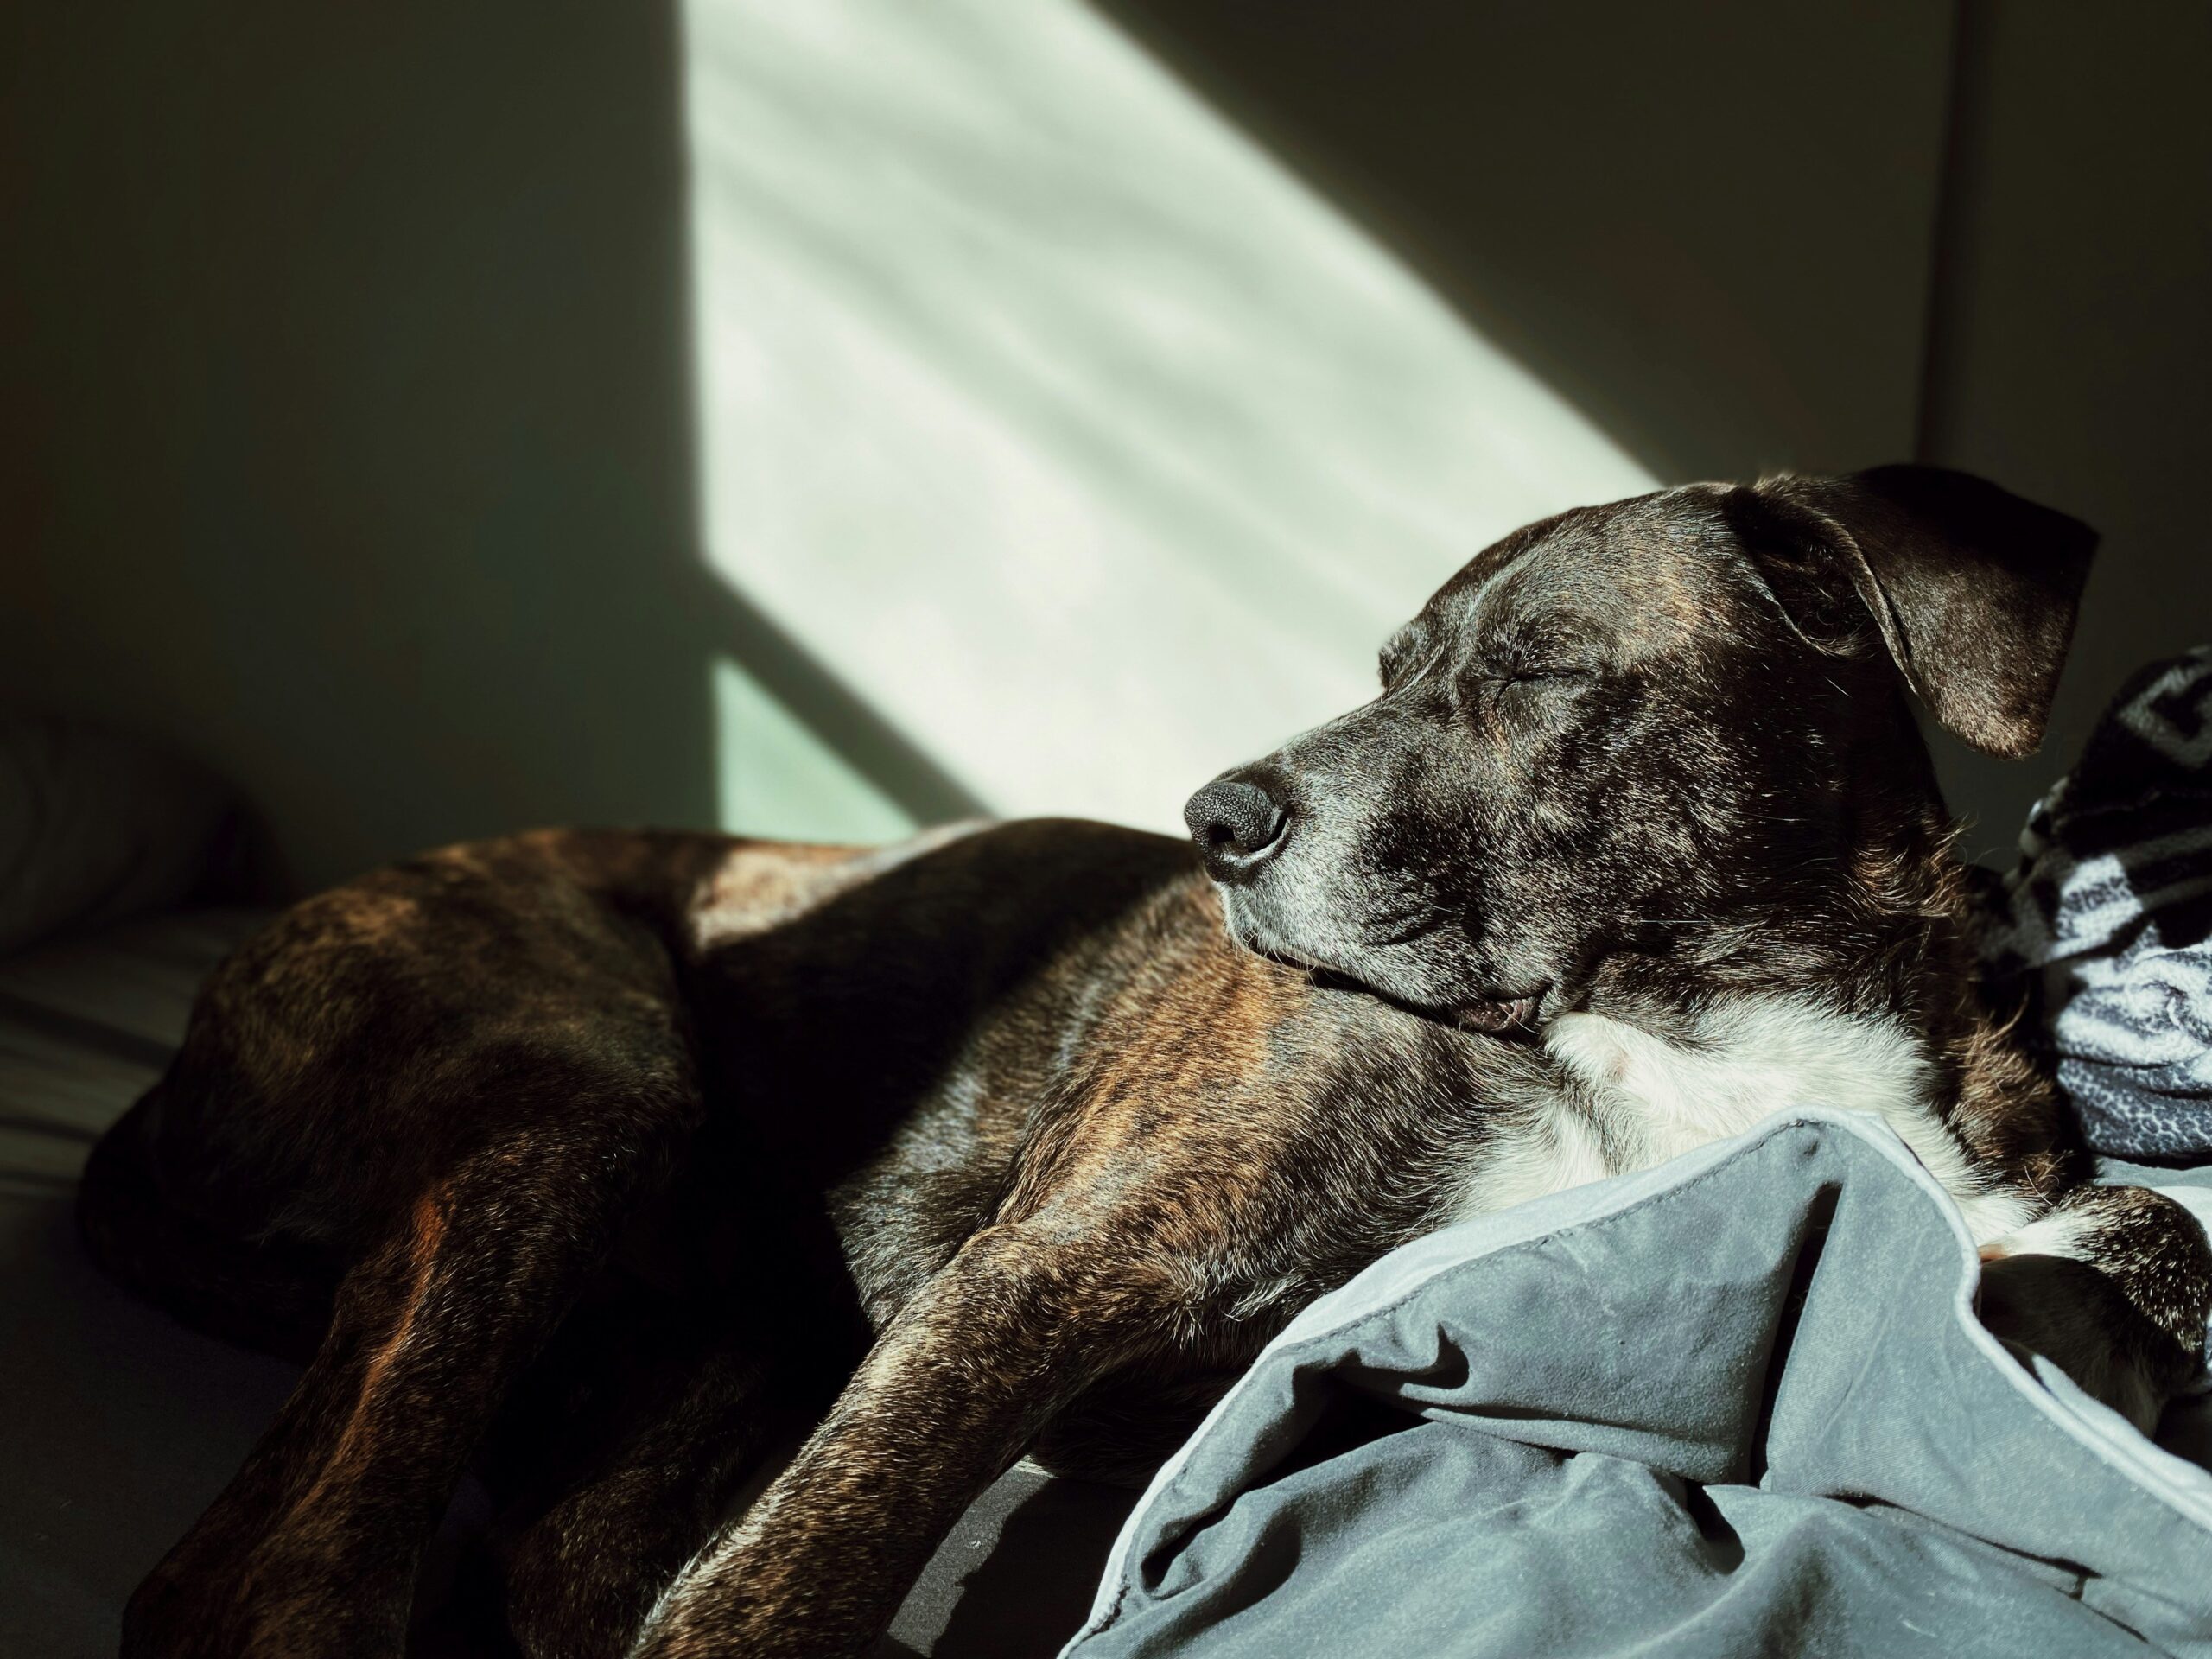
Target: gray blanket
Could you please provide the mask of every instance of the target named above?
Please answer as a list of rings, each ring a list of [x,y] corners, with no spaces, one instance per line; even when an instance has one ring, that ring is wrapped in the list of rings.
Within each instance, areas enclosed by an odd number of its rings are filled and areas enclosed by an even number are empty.
[[[1397,1251],[1297,1319],[1156,1479],[1116,1543],[1093,1614],[1069,1655],[1275,1659],[1294,1655],[1720,1656],[2212,1655],[2212,1484],[2202,1401],[2171,1412],[2161,1450],[2044,1363],[1997,1342],[1973,1316],[1976,1256],[1955,1208],[1891,1132],[1873,1119],[1806,1109],[1668,1165],[1457,1226]],[[2133,1172],[2212,1213],[2199,1175]]]

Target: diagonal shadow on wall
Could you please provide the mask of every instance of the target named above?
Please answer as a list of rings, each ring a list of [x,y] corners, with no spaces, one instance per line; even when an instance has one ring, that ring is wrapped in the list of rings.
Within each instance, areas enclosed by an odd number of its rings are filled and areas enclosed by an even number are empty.
[[[1516,354],[1664,480],[1744,476],[1764,467],[1859,466],[1910,454],[1943,140],[1950,24],[1947,9],[1896,0],[1868,7],[1773,5],[1732,0],[1686,15],[1663,6],[1261,5],[1247,0],[1093,0],[1100,10],[1389,246],[1485,337]]]

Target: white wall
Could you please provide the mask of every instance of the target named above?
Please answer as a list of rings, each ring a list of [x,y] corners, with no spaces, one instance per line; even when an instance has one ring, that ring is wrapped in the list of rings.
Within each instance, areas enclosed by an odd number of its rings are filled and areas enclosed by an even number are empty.
[[[227,771],[264,810],[294,880],[315,885],[423,845],[550,818],[707,820],[715,810],[708,657],[721,635],[696,590],[681,134],[673,27],[652,7],[411,0],[361,9],[264,1],[114,13],[68,0],[19,0],[4,31],[22,54],[0,99],[0,695],[151,731]]]
[[[912,8],[690,0],[685,26],[707,561],[992,811],[1087,815],[1179,831],[1181,801],[1211,774],[1371,695],[1379,642],[1475,549],[1560,505],[1648,489],[1651,478],[1587,418],[1464,323],[1395,259],[1097,15],[1077,6],[945,3]],[[791,790],[755,785],[772,746],[753,704],[740,712],[723,798],[738,822],[778,820]],[[872,830],[897,816],[887,800],[863,806],[845,784],[817,798]]]
[[[25,62],[0,121],[0,345],[12,379],[0,467],[0,694],[149,728],[224,766],[264,805],[296,879],[317,883],[422,844],[538,821],[720,822],[771,833],[862,836],[972,809],[1084,812],[1164,827],[1200,780],[1366,693],[1379,639],[1471,550],[1528,517],[1669,479],[1864,464],[1927,450],[2104,523],[2109,535],[2061,729],[2067,743],[2126,662],[2207,632],[2190,466],[2204,445],[2205,114],[2186,83],[2203,18],[1975,5],[1953,149],[1948,17],[1923,4],[1611,8],[1257,8],[1231,1],[715,0],[332,10],[258,1],[110,28],[86,7],[25,0]],[[1958,798],[2005,826],[2048,770],[1961,771]]]
[[[1929,385],[1927,458],[1982,473],[2094,523],[2104,534],[2044,755],[2014,766],[1952,748],[1940,753],[1951,799],[1980,817],[1971,849],[2009,849],[2029,804],[2079,747],[2121,681],[2146,661],[2212,639],[2212,543],[2204,524],[2201,483],[2212,439],[2212,108],[2202,95],[2203,68],[2212,62],[2212,7],[2143,3],[2083,8],[2063,0],[2011,0],[1971,6],[1961,83],[1960,130]]]

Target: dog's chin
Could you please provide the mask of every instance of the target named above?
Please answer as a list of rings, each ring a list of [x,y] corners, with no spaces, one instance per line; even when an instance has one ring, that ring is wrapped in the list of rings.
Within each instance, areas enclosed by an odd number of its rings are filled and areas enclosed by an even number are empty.
[[[1540,1021],[1550,987],[1520,992],[1439,992],[1408,982],[1404,977],[1373,966],[1354,967],[1302,949],[1231,905],[1225,906],[1230,935],[1240,946],[1270,960],[1305,970],[1321,983],[1366,993],[1428,1020],[1493,1036],[1535,1030]]]

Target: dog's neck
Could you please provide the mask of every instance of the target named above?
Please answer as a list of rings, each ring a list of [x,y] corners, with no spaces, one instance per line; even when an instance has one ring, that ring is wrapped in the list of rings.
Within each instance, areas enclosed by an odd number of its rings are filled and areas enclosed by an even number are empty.
[[[1960,1203],[1977,1238],[1997,1237],[2021,1224],[2032,1209],[2018,1193],[2041,1185],[2015,1156],[2018,1125],[2049,1119],[2049,1085],[1978,992],[1965,869],[1951,853],[1947,835],[1931,834],[1856,861],[1842,899],[1842,928],[1854,957],[1800,949],[1758,961],[1757,942],[1745,938],[1739,960],[1713,963],[1694,994],[1662,1000],[1648,979],[1637,992],[1556,1017],[1543,1031],[1544,1049],[1558,1070],[1563,1107],[1554,1129],[1562,1160],[1586,1178],[1654,1165],[1799,1106],[1821,1106],[1879,1116]]]

